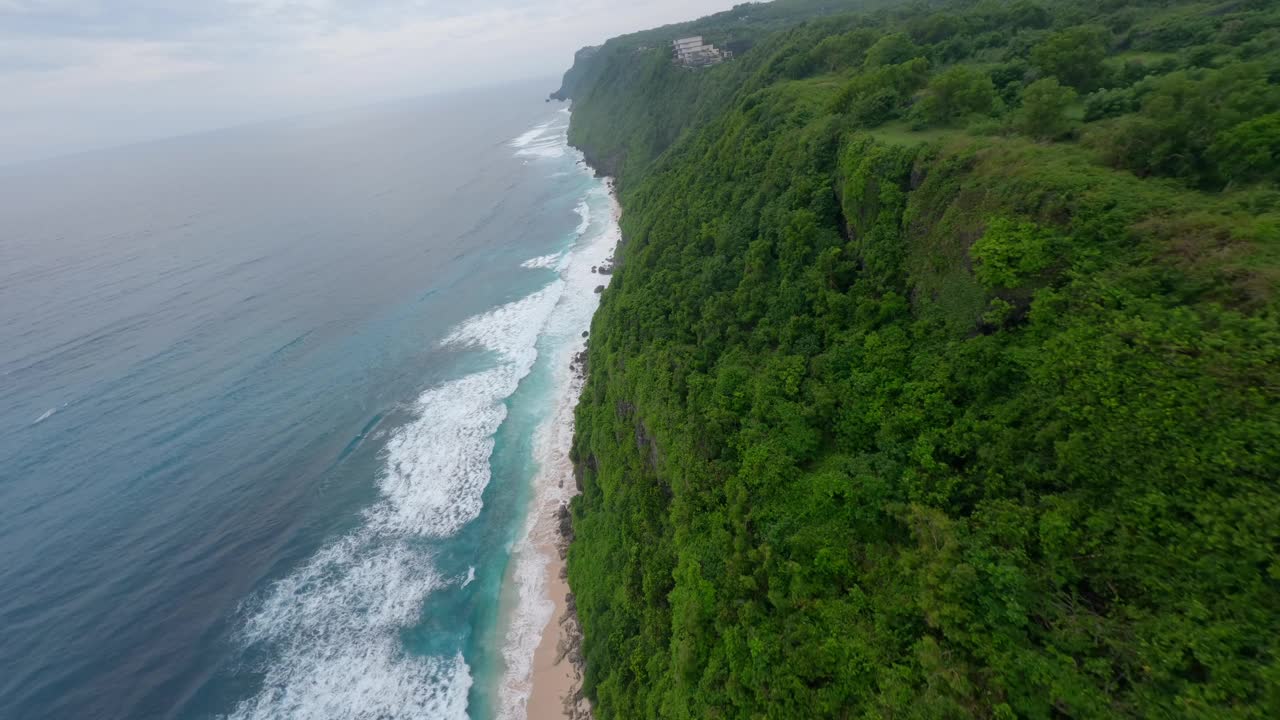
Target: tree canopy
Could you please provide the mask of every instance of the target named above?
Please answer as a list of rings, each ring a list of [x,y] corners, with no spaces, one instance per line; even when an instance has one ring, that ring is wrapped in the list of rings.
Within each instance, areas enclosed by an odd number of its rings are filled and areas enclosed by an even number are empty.
[[[663,43],[691,25],[612,39],[573,70],[571,140],[619,182],[624,243],[592,328],[573,456],[583,493],[573,501],[569,577],[584,632],[585,688],[599,718],[1280,718],[1280,310],[1277,306],[1280,190],[1276,159],[1280,80],[1280,7],[1266,1],[984,1],[896,5],[743,5],[695,25],[714,44],[741,48],[733,61],[696,71],[674,66]]]

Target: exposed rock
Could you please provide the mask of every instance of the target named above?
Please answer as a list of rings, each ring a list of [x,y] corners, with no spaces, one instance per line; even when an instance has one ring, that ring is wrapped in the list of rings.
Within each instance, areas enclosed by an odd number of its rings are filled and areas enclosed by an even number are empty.
[[[574,532],[572,524],[572,517],[567,504],[562,504],[557,511],[557,529],[559,537],[557,544],[560,554],[561,560],[567,556],[568,545],[574,540]]]
[[[555,664],[568,660],[573,670],[573,679],[569,691],[563,701],[564,715],[571,720],[588,720],[592,717],[590,705],[582,689],[585,666],[585,660],[581,649],[583,635],[577,613],[575,596],[570,592],[565,595],[565,611],[558,620],[561,631],[556,653]],[[558,546],[562,560],[566,557],[568,546],[573,538],[572,517],[567,504],[563,504],[556,511],[557,518]],[[560,572],[561,579],[567,579],[567,566],[562,566]]]
[[[587,351],[584,350],[574,354],[570,362],[569,366],[580,378],[585,378],[587,369]]]

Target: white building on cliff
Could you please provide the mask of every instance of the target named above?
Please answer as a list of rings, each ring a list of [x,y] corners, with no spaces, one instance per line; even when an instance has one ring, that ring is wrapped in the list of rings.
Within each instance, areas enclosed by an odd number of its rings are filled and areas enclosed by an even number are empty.
[[[676,63],[689,67],[699,67],[717,64],[732,57],[732,52],[724,51],[704,42],[702,36],[691,36],[673,41],[673,56]]]

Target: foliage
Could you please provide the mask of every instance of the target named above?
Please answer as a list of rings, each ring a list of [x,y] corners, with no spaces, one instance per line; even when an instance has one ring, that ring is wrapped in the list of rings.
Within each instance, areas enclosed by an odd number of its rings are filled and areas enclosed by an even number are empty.
[[[1085,100],[1084,121],[1091,122],[1130,113],[1138,109],[1138,102],[1133,87],[1127,88],[1105,89],[1089,94]]]
[[[869,68],[873,68],[888,65],[896,65],[905,62],[919,55],[919,49],[905,33],[894,33],[881,36],[866,52],[865,65]]]
[[[1211,149],[1211,153],[1216,159],[1224,174],[1234,180],[1246,181],[1269,180],[1280,180],[1280,113],[1273,113],[1245,121],[1221,134]]]
[[[1103,70],[1102,62],[1107,52],[1107,42],[1105,30],[1094,26],[1080,26],[1052,34],[1032,50],[1031,57],[1034,64],[1046,75],[1058,77],[1063,83],[1080,90],[1088,90],[1097,85]]]
[[[1113,165],[1130,169],[1141,175],[1166,175],[1183,178],[1199,186],[1215,186],[1231,180],[1235,168],[1218,166],[1221,156],[1210,152],[1218,136],[1255,116],[1280,109],[1280,88],[1271,83],[1263,66],[1257,63],[1237,63],[1219,70],[1180,71],[1146,81],[1141,110],[1137,115],[1126,115],[1100,127],[1093,137],[1093,143]]]
[[[1131,34],[1131,43],[1136,50],[1165,50],[1174,51],[1193,46],[1205,44],[1211,40],[1220,21],[1212,15],[1186,12],[1177,12],[1170,14],[1161,14],[1135,28]]]
[[[624,244],[592,329],[573,455],[583,493],[574,500],[569,575],[584,632],[585,686],[599,718],[1280,718],[1280,313],[1276,301],[1280,198],[1275,171],[1277,46],[1243,47],[1279,25],[1280,7],[1252,0],[1211,6],[1179,1],[1080,0],[1067,3],[947,2],[770,25],[734,61],[696,72],[673,67],[651,34],[615,39],[585,59],[576,77],[571,139],[620,178]],[[1108,28],[1118,49],[1141,40],[1146,53],[1184,52],[1231,37],[1248,37],[1208,68],[1165,67],[1162,57],[1144,56],[1141,76],[1115,70],[1136,57],[1108,56],[1083,109],[1083,142],[1038,143],[1082,119],[1065,76],[1027,73],[1051,38],[1080,27]],[[992,120],[1017,132],[977,136],[947,126],[916,132],[902,118],[924,112],[939,88],[983,75],[1013,106],[991,103]],[[730,38],[756,5],[698,26]]]
[[[1077,97],[1075,91],[1068,87],[1061,86],[1055,78],[1045,78],[1028,85],[1023,92],[1021,108],[1017,120],[1019,128],[1028,135],[1040,139],[1053,139],[1064,135],[1070,128],[1071,123],[1066,115],[1067,110]]]
[[[987,230],[970,248],[970,256],[977,264],[973,275],[987,289],[1012,288],[1024,286],[1032,279],[1052,265],[1057,254],[1055,244],[1056,234],[1027,221],[1017,221],[1004,217],[998,217],[991,220]]]
[[[968,66],[958,66],[934,76],[928,85],[924,95],[914,108],[924,124],[946,124],[954,120],[975,114],[987,114],[992,110],[996,100],[995,89],[989,74]]]
[[[928,62],[922,58],[915,58],[901,64],[881,66],[872,71],[859,74],[845,86],[833,103],[835,109],[848,113],[864,126],[875,127],[897,116],[917,91],[928,82]]]
[[[863,65],[868,49],[879,39],[873,31],[863,28],[842,34],[828,36],[815,45],[810,53],[813,66],[824,71],[833,72]]]

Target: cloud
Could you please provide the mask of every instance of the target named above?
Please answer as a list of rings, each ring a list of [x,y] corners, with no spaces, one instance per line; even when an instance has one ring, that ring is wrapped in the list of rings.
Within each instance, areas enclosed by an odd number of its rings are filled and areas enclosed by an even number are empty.
[[[0,163],[280,116],[534,76],[550,76],[565,70],[577,48],[617,34],[695,17],[731,6],[734,0],[485,0],[450,2],[437,0],[0,0],[0,140]]]

